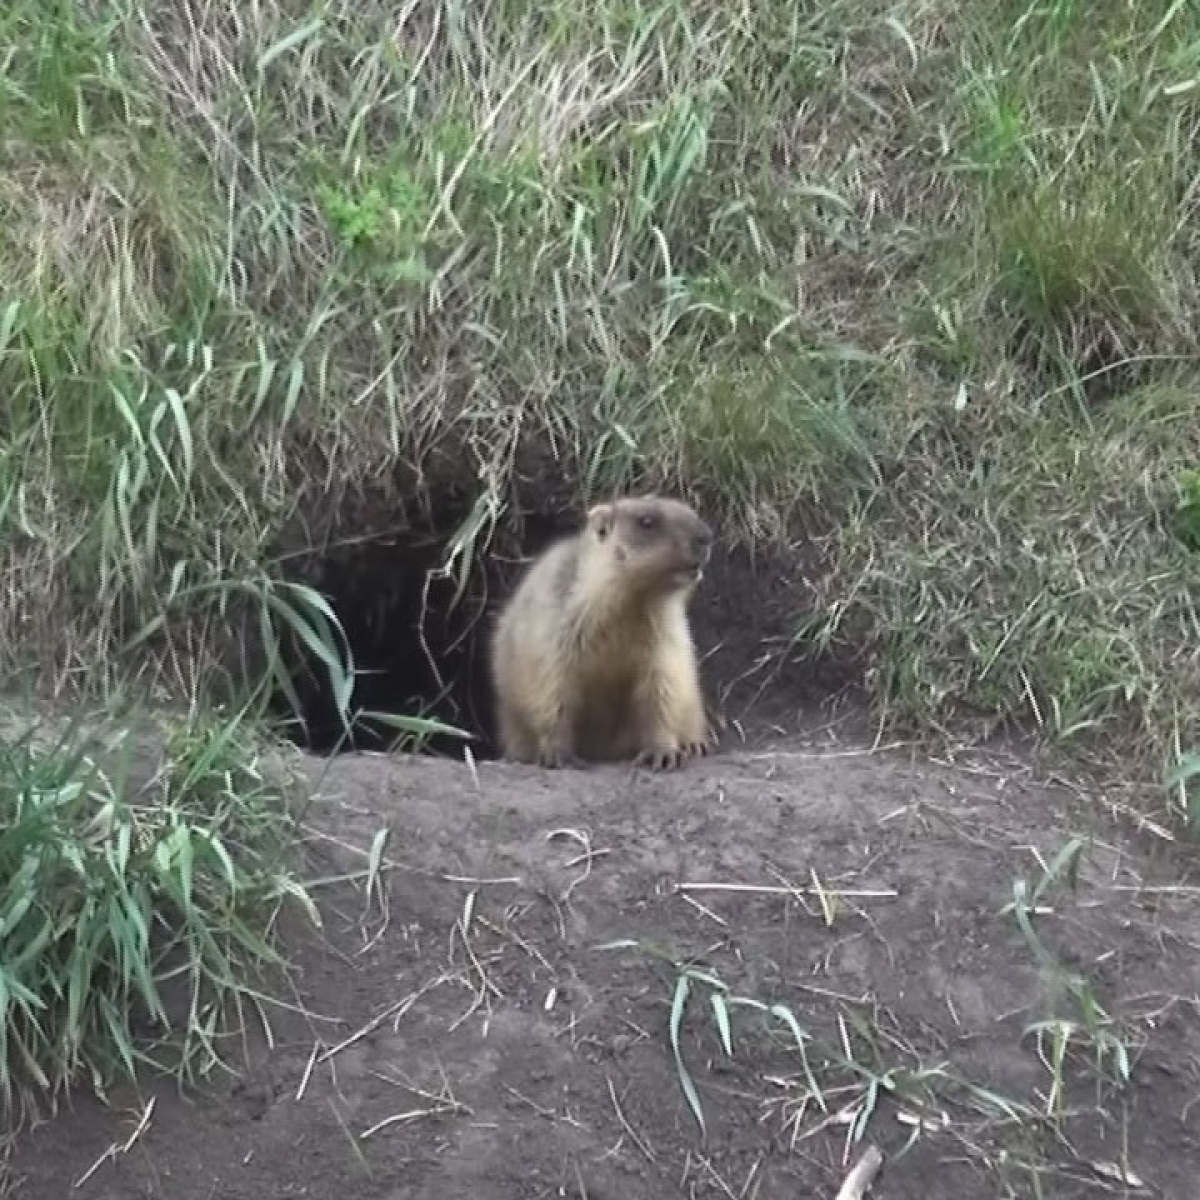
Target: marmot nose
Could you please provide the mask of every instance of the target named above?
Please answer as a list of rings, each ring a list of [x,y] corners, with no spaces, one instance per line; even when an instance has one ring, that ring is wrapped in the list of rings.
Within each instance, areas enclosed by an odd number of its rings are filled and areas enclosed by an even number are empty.
[[[713,539],[713,535],[711,529],[707,524],[701,523],[693,534],[693,546],[697,554],[705,554],[710,550]]]

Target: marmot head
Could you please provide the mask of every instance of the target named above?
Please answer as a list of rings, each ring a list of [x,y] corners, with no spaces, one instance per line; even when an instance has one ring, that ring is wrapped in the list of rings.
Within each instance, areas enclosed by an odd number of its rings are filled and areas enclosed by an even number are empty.
[[[699,583],[710,556],[713,537],[711,529],[688,504],[670,498],[648,495],[624,498],[594,507],[588,514],[588,532],[597,542],[611,546],[613,562],[632,586],[652,591],[690,591]]]

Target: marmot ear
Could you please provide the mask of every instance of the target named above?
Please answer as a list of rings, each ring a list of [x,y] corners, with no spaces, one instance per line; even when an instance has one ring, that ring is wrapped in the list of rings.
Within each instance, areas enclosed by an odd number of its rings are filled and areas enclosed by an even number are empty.
[[[613,523],[613,509],[611,504],[601,504],[593,507],[588,514],[588,526],[600,539],[604,539],[611,530]]]

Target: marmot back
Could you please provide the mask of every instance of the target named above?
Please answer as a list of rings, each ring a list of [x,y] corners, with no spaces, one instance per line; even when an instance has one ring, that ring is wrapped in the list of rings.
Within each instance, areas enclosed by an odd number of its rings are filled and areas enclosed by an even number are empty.
[[[712,531],[690,506],[677,500],[652,495],[622,499],[592,508],[584,530],[550,547],[530,568],[498,618],[491,651],[498,737],[504,757],[548,766],[629,759],[656,767],[677,766],[690,756],[706,753],[713,740],[704,706],[686,607],[709,559]]]

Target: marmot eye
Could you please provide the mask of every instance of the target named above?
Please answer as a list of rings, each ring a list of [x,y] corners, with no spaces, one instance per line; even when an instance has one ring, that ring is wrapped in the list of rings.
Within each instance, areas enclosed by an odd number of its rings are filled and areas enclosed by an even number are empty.
[[[638,521],[639,525],[645,529],[650,529],[654,527],[656,523],[656,518],[654,514],[644,513],[639,516]]]

